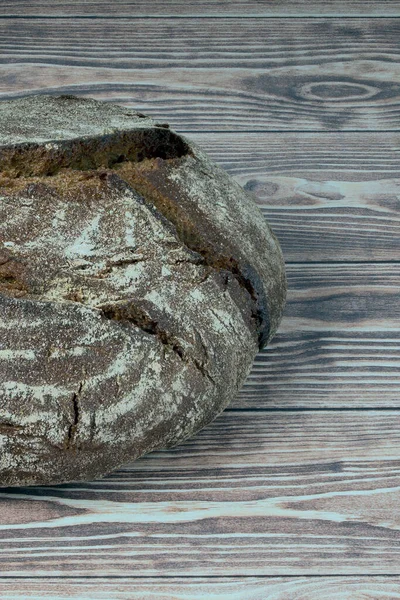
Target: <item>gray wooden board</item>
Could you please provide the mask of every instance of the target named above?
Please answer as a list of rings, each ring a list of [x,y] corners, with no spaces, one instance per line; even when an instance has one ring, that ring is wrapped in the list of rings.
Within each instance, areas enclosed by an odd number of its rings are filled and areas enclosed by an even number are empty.
[[[400,264],[295,264],[287,265],[288,299],[281,325],[275,338],[256,358],[251,372],[239,396],[233,403],[234,407],[266,409],[285,407],[296,408],[333,408],[400,407]]]
[[[96,482],[46,488],[5,489],[0,494],[1,515],[0,536],[0,574],[11,576],[51,575],[56,576],[150,576],[177,575],[181,576],[334,575],[383,574],[400,576],[400,517],[398,509],[400,482],[400,411],[279,412],[265,413],[232,411],[223,414],[211,425],[185,444],[167,451],[154,453]]]
[[[269,130],[375,130],[400,129],[400,18],[368,19],[259,19],[150,19],[12,19],[0,19],[0,98],[42,91],[80,93],[132,105],[181,129],[201,131],[205,129],[242,131]]]
[[[252,193],[280,241],[286,261],[351,261],[362,262],[400,260],[400,134],[396,132],[334,133],[269,133],[252,134],[240,133],[190,133],[191,137],[203,148],[244,187]]]
[[[54,600],[94,600],[271,600],[360,600],[394,600],[400,598],[400,577],[387,578],[378,576],[364,577],[303,577],[290,578],[278,577],[257,578],[253,577],[243,578],[148,578],[144,579],[124,577],[113,580],[102,578],[79,580],[68,578],[13,580],[0,582],[0,591],[2,600],[21,600],[19,599],[40,600],[45,597]]]
[[[233,17],[248,18],[253,16],[262,17],[287,17],[376,16],[400,16],[400,2],[396,0],[331,0],[326,1],[320,0],[307,1],[301,0],[281,0],[277,1],[265,0],[233,0],[204,0],[197,2],[190,2],[183,0],[171,0],[167,2],[160,0],[154,0],[150,3],[146,0],[121,0],[111,3],[107,0],[86,1],[78,0],[52,0],[50,4],[44,0],[2,0],[0,7],[0,16],[16,15],[21,16],[36,16],[41,15],[46,17],[67,16],[86,16],[96,17],[100,16],[117,18],[126,17],[136,18],[141,16],[150,17],[188,17],[192,16]]]

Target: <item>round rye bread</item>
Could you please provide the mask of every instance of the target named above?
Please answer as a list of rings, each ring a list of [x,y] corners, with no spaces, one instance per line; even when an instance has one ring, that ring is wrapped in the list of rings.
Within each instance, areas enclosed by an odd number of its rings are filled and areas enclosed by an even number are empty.
[[[280,321],[286,294],[285,268],[279,244],[253,200],[226,172],[214,164],[200,148],[168,127],[126,107],[72,96],[36,95],[0,103],[0,486],[50,484],[96,478],[154,449],[175,446],[212,421],[234,397],[246,379],[257,351],[272,338]]]

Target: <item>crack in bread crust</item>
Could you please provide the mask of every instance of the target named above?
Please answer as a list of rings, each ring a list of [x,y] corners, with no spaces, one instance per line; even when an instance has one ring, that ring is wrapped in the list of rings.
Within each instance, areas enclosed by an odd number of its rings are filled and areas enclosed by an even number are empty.
[[[81,413],[80,404],[80,398],[83,390],[84,382],[80,381],[77,391],[73,393],[72,399],[73,419],[68,429],[67,435],[66,446],[67,449],[75,449],[75,439],[80,419],[80,411]]]
[[[53,142],[48,144],[28,143],[15,146],[7,146],[0,149],[0,171],[10,178],[29,177],[43,177],[55,175],[65,168],[80,171],[86,171],[96,169],[100,167],[111,168],[116,164],[125,161],[139,162],[146,159],[157,157],[167,160],[191,154],[190,148],[179,135],[163,127],[151,127],[125,131],[114,131],[102,136]]]
[[[270,331],[268,304],[260,278],[250,263],[240,266],[238,261],[234,256],[219,252],[201,232],[195,222],[184,210],[177,199],[172,200],[162,193],[143,176],[143,171],[138,164],[143,162],[145,170],[157,170],[158,166],[162,167],[166,161],[172,165],[181,163],[182,159],[190,153],[189,149],[179,137],[168,130],[160,129],[151,137],[152,143],[145,145],[144,138],[129,140],[129,136],[125,132],[125,142],[113,141],[112,152],[108,149],[91,155],[89,146],[85,155],[80,147],[67,163],[65,157],[59,165],[50,151],[49,157],[42,149],[36,157],[37,162],[32,158],[34,167],[30,166],[30,159],[23,163],[17,154],[8,161],[7,154],[0,157],[0,169],[10,163],[11,169],[0,171],[0,189],[8,194],[29,193],[33,190],[37,193],[38,185],[46,193],[56,193],[67,199],[85,201],[101,193],[105,183],[113,179],[113,183],[120,186],[128,185],[143,197],[144,201],[154,208],[158,214],[171,224],[178,238],[184,246],[198,255],[203,264],[217,271],[225,270],[231,273],[249,296],[249,300],[252,306],[252,316],[257,327],[260,349],[264,346]],[[18,281],[2,280],[0,267],[0,289],[7,293],[16,290],[15,296],[25,295],[25,287]],[[163,138],[166,130],[170,135],[167,141]],[[159,148],[152,137],[159,137]]]
[[[176,353],[183,362],[191,362],[201,373],[205,377],[215,386],[215,381],[206,368],[204,363],[207,359],[206,350],[204,353],[204,360],[200,361],[185,351],[178,339],[164,328],[155,320],[141,307],[135,304],[133,300],[125,302],[110,302],[104,305],[95,307],[100,310],[105,318],[135,325],[143,331],[149,334],[156,336],[161,343]]]

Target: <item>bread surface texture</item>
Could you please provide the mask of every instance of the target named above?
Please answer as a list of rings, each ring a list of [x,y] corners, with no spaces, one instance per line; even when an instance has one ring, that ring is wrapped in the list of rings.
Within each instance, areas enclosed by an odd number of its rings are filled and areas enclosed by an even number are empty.
[[[177,445],[213,420],[239,391],[249,372],[256,353],[268,343],[278,328],[285,301],[287,283],[280,245],[251,197],[195,144],[168,127],[126,107],[73,96],[36,95],[0,103],[0,485],[43,485],[97,478],[149,451]]]

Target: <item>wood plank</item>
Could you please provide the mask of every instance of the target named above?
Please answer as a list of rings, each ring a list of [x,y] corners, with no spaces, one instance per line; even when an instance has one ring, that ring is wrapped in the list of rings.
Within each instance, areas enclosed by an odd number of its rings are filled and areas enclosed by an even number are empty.
[[[280,241],[286,261],[377,261],[400,260],[400,135],[396,133],[366,133],[291,133],[227,134],[193,133],[189,135],[243,186],[254,194],[261,209]]]
[[[11,1],[2,1],[0,8],[0,16],[40,16],[55,17],[60,16],[125,17],[136,18],[141,16],[148,17],[240,17],[244,18],[259,17],[296,17],[323,16],[327,17],[336,16],[364,16],[400,16],[400,3],[396,0],[350,0],[332,0],[328,3],[321,0],[314,0],[306,3],[302,0],[281,0],[277,2],[271,2],[267,0],[256,1],[206,0],[195,3],[173,0],[167,3],[155,0],[149,5],[146,0],[126,1],[119,1],[111,4],[106,0],[98,0],[84,3],[80,0],[70,0],[63,2],[59,0],[52,0],[51,5],[41,0],[15,0]]]
[[[182,0],[170,0],[166,2],[154,0],[149,4],[146,0],[139,0],[131,1],[119,0],[115,3],[111,3],[107,0],[86,1],[78,0],[52,0],[51,4],[41,0],[20,0],[6,1],[2,0],[0,8],[0,16],[16,15],[21,16],[36,16],[55,17],[60,16],[125,17],[136,18],[141,16],[150,17],[227,17],[239,17],[243,18],[260,17],[303,17],[316,16],[321,17],[342,16],[400,16],[400,1],[393,0],[332,0],[328,2],[321,0],[314,0],[306,2],[302,0],[279,0],[279,2],[246,0],[202,0],[198,2],[189,2]]]
[[[194,438],[178,448],[151,454],[102,480],[94,482],[46,488],[5,489],[0,493],[1,513],[0,536],[0,573],[10,577],[39,575],[66,576],[199,576],[336,575],[381,574],[400,575],[400,518],[398,508],[400,496],[400,411],[294,412],[286,411],[268,414],[227,412]]]
[[[394,600],[400,598],[400,577],[387,577],[309,577],[287,578],[280,577],[272,578],[161,578],[137,579],[121,578],[116,581],[103,578],[76,580],[70,578],[62,579],[31,579],[14,581],[0,580],[4,600],[15,600],[19,599],[40,600],[47,598],[54,600],[76,599],[117,600],[169,600],[173,599],[192,600],[225,600],[229,598],[233,600],[293,600],[348,600],[353,599]]]
[[[377,130],[400,129],[400,18],[369,19],[240,19],[135,19],[133,27],[131,19],[0,19],[0,97],[7,98],[35,92],[76,93],[116,101],[133,106],[187,131],[216,130]]]
[[[400,407],[400,264],[388,265],[301,264],[287,265],[288,299],[281,325],[275,338],[256,358],[251,372],[237,399],[231,405],[236,408],[278,409],[283,408],[331,408]]]

